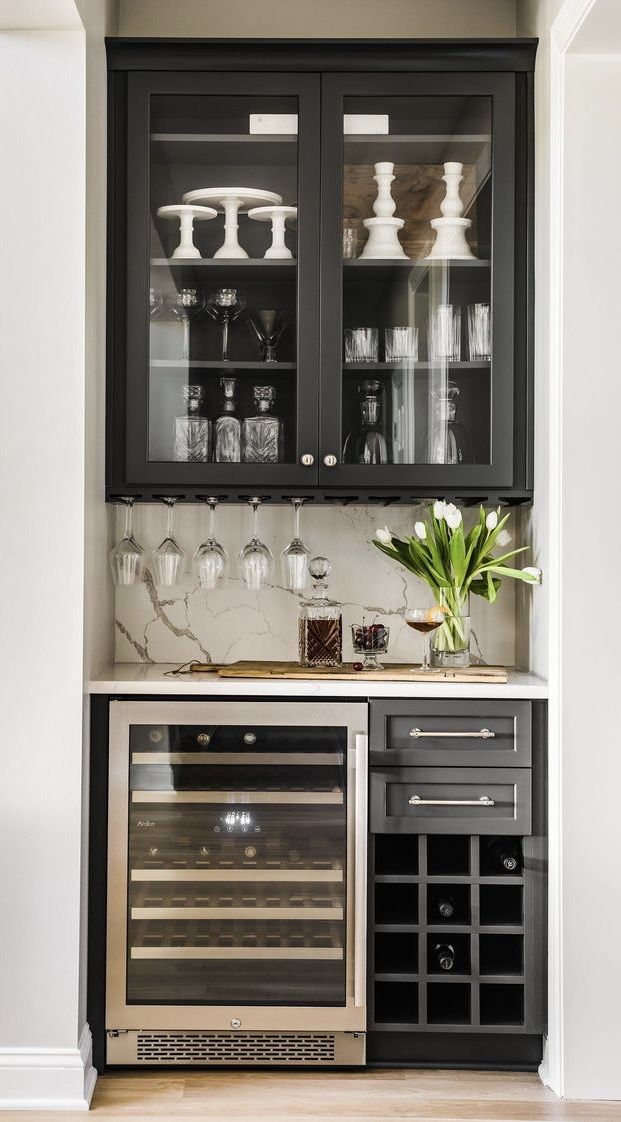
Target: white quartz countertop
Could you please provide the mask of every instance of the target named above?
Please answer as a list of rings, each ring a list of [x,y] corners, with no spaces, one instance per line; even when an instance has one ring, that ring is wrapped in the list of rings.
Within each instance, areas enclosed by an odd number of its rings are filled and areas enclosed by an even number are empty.
[[[109,694],[226,697],[316,697],[473,698],[514,698],[535,699],[548,697],[547,682],[539,676],[519,670],[511,670],[506,684],[478,684],[443,682],[422,683],[418,682],[358,680],[276,679],[220,678],[215,674],[194,673],[179,675],[170,674],[176,667],[171,664],[116,663],[106,668],[89,683],[89,693],[94,694]]]

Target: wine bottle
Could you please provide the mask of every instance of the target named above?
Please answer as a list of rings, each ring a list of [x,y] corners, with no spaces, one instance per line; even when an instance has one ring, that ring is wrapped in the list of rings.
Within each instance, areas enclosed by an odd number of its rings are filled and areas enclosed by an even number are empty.
[[[494,865],[500,873],[514,873],[519,871],[521,866],[521,856],[519,845],[510,840],[500,839],[493,839],[488,844],[489,851]]]
[[[454,899],[450,896],[438,898],[436,905],[438,912],[443,919],[450,919],[454,914],[455,908]]]
[[[455,951],[452,945],[444,943],[438,943],[433,950],[433,959],[438,968],[443,971],[449,971],[454,968],[455,960]]]

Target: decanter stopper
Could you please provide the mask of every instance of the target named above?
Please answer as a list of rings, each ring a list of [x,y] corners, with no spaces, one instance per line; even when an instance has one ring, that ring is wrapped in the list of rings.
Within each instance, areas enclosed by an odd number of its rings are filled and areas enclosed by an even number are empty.
[[[327,586],[327,579],[332,570],[332,566],[330,562],[327,558],[321,556],[317,556],[310,561],[309,566],[309,572],[314,581],[321,582]]]

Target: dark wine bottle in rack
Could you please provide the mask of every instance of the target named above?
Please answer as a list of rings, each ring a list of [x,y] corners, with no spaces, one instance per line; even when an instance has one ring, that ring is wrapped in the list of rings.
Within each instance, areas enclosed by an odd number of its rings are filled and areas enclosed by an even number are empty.
[[[438,968],[443,971],[449,971],[453,969],[455,964],[455,952],[454,948],[451,944],[443,943],[439,943],[433,949],[433,961]]]
[[[510,839],[492,839],[488,844],[492,865],[497,869],[499,874],[512,873],[519,872],[521,868],[521,852],[518,844]]]
[[[444,919],[449,919],[453,917],[455,910],[455,904],[454,900],[450,895],[445,897],[438,897],[436,904],[437,910],[440,916]]]

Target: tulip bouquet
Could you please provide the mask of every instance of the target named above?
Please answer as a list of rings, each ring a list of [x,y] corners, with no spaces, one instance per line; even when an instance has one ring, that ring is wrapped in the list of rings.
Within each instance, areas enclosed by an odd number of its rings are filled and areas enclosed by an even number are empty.
[[[495,601],[503,578],[516,579],[531,584],[540,583],[541,571],[536,567],[513,568],[506,563],[529,548],[522,547],[498,554],[512,539],[505,528],[510,514],[500,517],[500,509],[488,511],[481,505],[478,519],[469,531],[465,533],[461,511],[454,504],[437,501],[431,505],[428,519],[415,522],[414,535],[404,540],[392,535],[388,528],[378,529],[374,543],[380,550],[423,580],[431,589],[436,603],[444,609],[445,619],[434,635],[433,646],[438,661],[447,665],[467,665],[469,642],[469,622],[468,599],[470,593],[483,597],[491,603]]]

